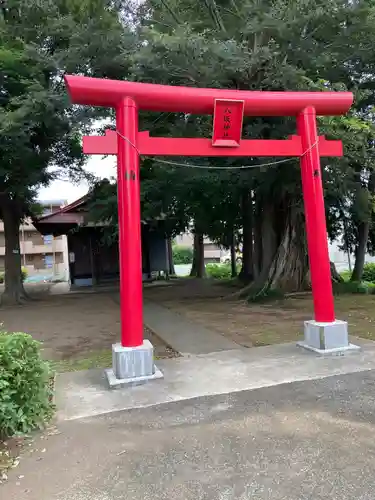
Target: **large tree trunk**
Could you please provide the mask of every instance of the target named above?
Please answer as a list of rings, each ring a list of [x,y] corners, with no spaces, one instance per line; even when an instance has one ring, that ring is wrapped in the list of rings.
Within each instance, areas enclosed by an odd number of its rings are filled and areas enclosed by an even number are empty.
[[[355,254],[355,262],[353,272],[351,277],[351,281],[361,281],[363,274],[367,245],[369,235],[370,223],[369,221],[359,223],[358,228],[358,240],[356,249]]]
[[[349,272],[352,272],[351,254],[351,250],[348,237],[348,228],[346,219],[346,215],[344,211],[345,210],[340,210],[340,216],[343,222],[344,231],[343,235],[344,245],[344,249],[347,255]]]
[[[304,230],[305,226],[302,214],[297,209],[289,207],[286,213],[283,229],[280,240],[275,253],[271,257],[272,248],[263,259],[264,266],[258,280],[254,285],[254,290],[256,294],[262,294],[270,290],[276,289],[285,292],[297,292],[306,289],[308,282],[308,258],[305,240],[305,235]],[[271,234],[268,238],[272,245],[275,241],[275,236]],[[274,221],[277,223],[277,219],[282,217],[281,214],[276,212]]]
[[[278,290],[284,293],[300,292],[311,289],[307,248],[305,232],[305,223],[304,216],[295,200],[285,200],[283,205],[279,207],[274,206],[269,202],[263,202],[263,207],[258,213],[262,220],[259,225],[258,236],[259,260],[262,266],[258,277],[251,283],[238,292],[230,295],[229,297],[236,298],[267,295],[270,290]],[[331,262],[331,273],[333,280],[338,282],[343,280]]]
[[[254,278],[253,242],[253,211],[251,191],[246,189],[242,196],[242,207],[241,205],[242,217],[243,243],[242,248],[242,266],[239,277],[243,282],[247,283],[251,282]]]
[[[233,278],[237,277],[237,264],[236,247],[235,242],[234,231],[232,234],[230,250],[231,258],[231,277]]]
[[[257,279],[261,271],[262,259],[262,211],[261,202],[259,196],[255,196],[254,219],[254,224],[253,253],[253,259],[254,263],[253,267],[254,271],[254,278]]]
[[[259,261],[260,275],[268,270],[275,256],[278,246],[278,238],[277,229],[279,231],[278,222],[282,222],[282,213],[280,213],[271,201],[265,200],[262,209],[261,232],[261,241],[258,243],[261,249],[261,253]]]
[[[196,232],[194,234],[193,261],[191,272],[189,276],[200,278],[205,278],[206,274],[204,259],[204,239],[203,234]]]
[[[10,305],[19,304],[27,297],[23,287],[21,269],[21,260],[20,243],[19,230],[21,219],[16,208],[12,206],[11,199],[9,202],[5,202],[2,207],[2,211],[4,227],[5,247],[5,290],[1,298],[1,303]]]
[[[335,263],[331,261],[330,264],[331,273],[331,277],[332,281],[338,283],[342,283],[345,281],[343,277],[339,274],[336,268]]]
[[[358,182],[357,180],[358,186],[356,194],[355,205],[357,209],[357,216],[358,222],[357,226],[358,232],[358,239],[355,252],[355,262],[353,272],[351,278],[352,281],[362,281],[367,245],[369,237],[370,225],[372,217],[373,207],[373,196],[375,192],[375,172],[372,171],[369,178],[367,188],[363,187],[361,183],[361,177],[359,172],[357,172]]]
[[[305,240],[305,227],[303,215],[293,203],[285,203],[283,208],[277,209],[270,204],[266,203],[263,208],[262,233],[262,260],[263,266],[259,275],[255,281],[232,296],[242,297],[266,295],[269,290],[279,290],[285,293],[296,292],[304,290],[309,286],[308,271],[308,258]]]
[[[196,235],[194,231],[193,236],[193,257],[191,270],[190,275],[190,277],[196,277],[197,274],[198,264],[197,248],[196,241]]]
[[[262,288],[268,276],[269,270],[277,251],[278,247],[278,232],[283,222],[283,215],[282,211],[276,209],[273,205],[272,201],[265,199],[261,197],[257,197],[256,204],[256,209],[255,234],[256,238],[254,247],[256,248],[255,253],[255,257],[256,278],[251,289],[257,289]],[[283,235],[279,235],[280,241]]]
[[[195,245],[193,245],[193,258],[192,265],[190,273],[190,277],[195,277],[197,273],[197,261],[195,249]]]
[[[174,262],[173,257],[172,242],[170,238],[167,241],[167,248],[168,258],[168,262],[169,270],[168,268],[169,275],[170,275],[174,276],[175,274]]]

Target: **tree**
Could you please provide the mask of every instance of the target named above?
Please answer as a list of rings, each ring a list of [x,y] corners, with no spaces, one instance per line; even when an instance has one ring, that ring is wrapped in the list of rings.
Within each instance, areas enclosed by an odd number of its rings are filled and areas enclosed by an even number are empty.
[[[193,251],[191,247],[190,246],[186,246],[174,244],[172,245],[173,261],[175,265],[187,264],[191,264],[193,259]]]
[[[373,137],[372,125],[374,45],[374,7],[372,1],[312,0],[291,2],[284,0],[269,2],[211,0],[207,2],[192,0],[146,0],[129,14],[137,34],[137,48],[132,55],[132,79],[177,85],[266,90],[353,90],[356,95],[356,106],[347,117],[328,117],[320,120],[320,130],[330,138],[343,138],[346,146],[346,158],[322,161],[329,235],[333,239],[344,232],[346,246],[359,247],[358,256],[363,253],[358,237],[361,221],[372,216],[372,210],[363,211],[362,194],[369,191]],[[234,233],[236,241],[243,241],[243,262],[240,277],[251,285],[245,292],[260,293],[276,287],[286,291],[297,291],[310,286],[299,166],[297,160],[287,160],[281,166],[271,158],[266,162],[257,159],[201,158],[147,159],[142,164],[142,206],[150,219],[162,213],[171,235],[193,226],[196,235],[195,262],[201,261],[203,235],[229,249]],[[210,137],[212,124],[210,117],[166,113],[162,114],[142,113],[140,126],[149,130],[154,135],[171,135],[179,137]],[[243,136],[249,138],[285,138],[296,131],[293,119],[260,117],[244,119]]]
[[[360,113],[355,108],[352,113],[347,116],[328,119],[336,122],[335,129],[336,135],[341,137],[346,146],[344,159],[339,162],[332,162],[326,170],[326,198],[329,206],[328,217],[328,226],[331,239],[337,239],[341,238],[342,242],[341,248],[349,254],[355,254],[355,264],[352,275],[352,281],[361,281],[366,252],[372,250],[368,240],[372,226],[373,212],[374,181],[373,162],[373,144],[375,130],[370,113]],[[359,98],[356,107],[359,107],[360,100]]]
[[[150,0],[141,6],[142,18],[139,23],[142,43],[134,58],[133,70],[137,79],[169,84],[268,90],[342,90],[346,88],[358,92],[371,86],[373,71],[374,7],[371,1],[298,1],[291,3],[284,0],[273,2],[229,2],[222,1],[198,2],[190,0],[165,0],[161,2]],[[245,170],[233,176],[226,188],[237,211],[242,201],[252,193],[252,203],[248,204],[249,215],[242,208],[243,239],[247,242],[246,261],[258,277],[251,286],[255,292],[277,287],[287,291],[298,291],[309,285],[308,263],[306,251],[304,221],[299,169],[296,160],[280,166],[256,170]],[[197,211],[195,207],[205,205],[204,219],[199,220],[202,232],[208,234],[211,228],[201,222],[217,219],[223,231],[227,221],[217,216],[220,203],[218,184],[207,191],[211,193],[211,210],[207,212],[202,187],[208,176],[191,174],[196,180],[196,189],[181,176],[188,191],[180,201],[188,212]],[[324,162],[324,178],[344,188],[326,204],[329,218],[353,196],[352,167],[346,160]],[[295,131],[295,125],[291,120],[279,118],[245,119],[244,136],[255,138],[284,138]],[[210,121],[205,117],[180,116],[180,123],[175,116],[173,133],[180,133],[190,123],[195,136],[209,135]],[[363,109],[371,110],[372,96],[368,93],[361,97],[349,119],[367,127]],[[334,120],[322,121],[322,127],[328,136],[339,135],[343,130],[342,122]],[[359,160],[358,140],[347,133],[343,136],[350,150],[353,145],[355,161]],[[243,160],[219,160],[223,166],[239,166]],[[371,148],[371,141],[361,148],[369,159]],[[216,165],[218,160],[200,159],[199,164]],[[182,196],[183,188],[175,186]],[[256,165],[256,161],[249,159],[248,163]],[[238,211],[234,219],[238,221]]]
[[[22,286],[19,235],[19,225],[24,217],[32,214],[32,207],[38,188],[61,176],[75,180],[82,178],[84,159],[81,152],[80,138],[82,132],[96,115],[90,110],[70,107],[63,80],[63,73],[70,72],[87,74],[94,76],[123,77],[128,71],[127,50],[131,50],[132,34],[124,29],[120,22],[118,6],[110,0],[28,0],[10,0],[1,4],[0,13],[0,72],[1,82],[0,105],[0,216],[3,220],[6,246],[5,261],[5,292],[2,299],[11,302],[18,302],[26,296]]]

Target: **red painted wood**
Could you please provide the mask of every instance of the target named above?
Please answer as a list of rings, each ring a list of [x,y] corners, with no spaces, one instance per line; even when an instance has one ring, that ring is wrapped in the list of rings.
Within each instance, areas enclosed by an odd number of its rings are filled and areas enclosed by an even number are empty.
[[[65,80],[72,102],[78,104],[109,107],[115,107],[126,96],[133,98],[140,110],[144,110],[164,112],[182,112],[196,114],[213,114],[215,99],[244,100],[244,116],[296,116],[307,106],[315,107],[317,115],[338,115],[346,113],[349,109],[353,102],[353,94],[349,92],[309,92],[277,91],[252,91],[171,86],[95,78],[80,76],[66,75]]]
[[[117,145],[117,133],[112,130],[106,130],[105,135],[101,136],[83,136],[83,150],[84,154],[98,154],[102,155],[106,154],[111,155],[116,155],[118,146]]]
[[[309,106],[297,119],[297,128],[302,140],[302,147],[308,151],[301,159],[301,172],[306,224],[306,230],[314,306],[315,320],[319,322],[331,322],[335,320],[334,304],[328,246],[325,212],[320,163],[319,146],[314,146],[317,139],[316,115],[314,109]]]
[[[118,166],[117,173],[119,245],[120,280],[121,345],[125,347],[135,347],[143,344],[143,319],[142,284],[141,234],[139,156],[137,150],[126,141],[120,140],[118,144]],[[116,125],[119,132],[135,145],[137,141],[138,121],[138,112],[135,102],[130,98],[125,98],[122,103],[118,106],[116,114]]]
[[[241,142],[243,119],[244,105],[244,101],[240,101],[216,99],[215,103],[213,123],[212,146],[215,147],[239,147]]]
[[[301,143],[301,138],[298,136],[292,136],[288,139],[282,140],[242,140],[239,147],[235,148],[221,148],[213,147],[210,139],[190,138],[174,138],[150,137],[148,132],[140,132],[138,135],[138,142],[137,146],[141,155],[150,156],[204,156],[208,157],[212,156],[267,157],[297,157],[302,155],[303,151]],[[108,154],[113,155],[117,154],[117,135],[115,131],[107,130],[104,136],[85,136],[83,139],[83,150],[85,154]],[[319,136],[319,145],[320,155],[324,157],[335,157],[343,155],[342,141],[327,141],[324,136]]]

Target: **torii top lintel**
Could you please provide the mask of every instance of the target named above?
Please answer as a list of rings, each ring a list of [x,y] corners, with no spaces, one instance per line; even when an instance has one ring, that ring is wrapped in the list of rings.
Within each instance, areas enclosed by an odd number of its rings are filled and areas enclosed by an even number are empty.
[[[80,76],[66,75],[65,80],[72,102],[78,104],[116,108],[124,97],[132,97],[140,110],[167,112],[180,112],[196,114],[213,114],[215,99],[236,100],[244,100],[244,116],[296,116],[304,109],[309,106],[314,107],[317,115],[341,115],[347,113],[353,102],[353,94],[349,92],[335,92],[325,91],[321,92],[265,91],[250,91],[172,86],[86,77]]]

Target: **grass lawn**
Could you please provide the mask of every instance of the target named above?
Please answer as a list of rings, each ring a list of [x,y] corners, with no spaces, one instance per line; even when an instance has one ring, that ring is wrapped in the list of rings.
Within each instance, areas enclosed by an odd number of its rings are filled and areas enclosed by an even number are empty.
[[[55,360],[51,360],[50,363],[53,370],[57,373],[85,370],[96,368],[109,368],[112,364],[112,355],[110,347],[103,349],[87,352],[81,355],[78,354],[65,359]]]
[[[97,368],[108,368],[112,366],[112,353],[111,348],[109,345],[107,348],[74,355],[64,359],[56,360],[49,360],[53,371],[57,373],[71,372],[76,371],[87,370]],[[159,353],[159,356],[154,356],[155,360],[160,359],[177,357],[180,355],[168,346],[166,346],[163,353]]]
[[[303,321],[312,318],[313,312],[311,295],[296,296],[263,304],[249,304],[239,301],[224,300],[217,297],[200,297],[200,301],[193,297],[180,299],[174,294],[173,299],[164,297],[161,301],[164,305],[180,313],[192,321],[203,325],[246,347],[255,347],[295,341],[303,337]],[[348,295],[335,296],[336,318],[348,321],[350,335],[375,341],[375,296],[358,294]],[[62,358],[51,360],[52,368],[58,373],[108,367],[112,364],[110,344],[105,347],[91,350],[74,350]],[[162,345],[157,350],[155,357],[173,357],[177,354]],[[152,333],[148,332],[151,341],[155,344],[155,339],[151,338]]]
[[[44,296],[21,307],[2,308],[1,313],[2,328],[6,331],[25,331],[43,343],[43,354],[46,359],[51,360],[53,368],[58,372],[83,370],[93,368],[102,368],[111,366],[111,344],[118,341],[120,337],[120,323],[118,299],[117,294],[109,293],[77,294],[57,296]],[[311,295],[296,296],[263,304],[249,304],[245,301],[231,300],[227,298],[235,289],[232,282],[224,284],[214,280],[200,280],[190,279],[173,281],[170,285],[145,287],[144,294],[146,299],[152,300],[179,313],[194,322],[203,325],[245,347],[253,347],[295,341],[303,336],[303,321],[313,317],[313,307]],[[348,321],[350,334],[356,336],[375,341],[375,295],[354,294],[336,296],[336,318]],[[152,332],[145,326],[145,338],[149,339],[154,346],[156,358],[174,357],[178,354],[160,339],[161,332]]]
[[[201,324],[246,347],[254,347],[295,341],[303,337],[303,320],[313,319],[313,306],[311,294],[295,296],[262,304],[258,303],[250,304],[244,301],[230,300],[226,297],[232,292],[225,286],[210,284],[207,279],[202,285],[196,280],[174,286],[144,290],[147,297],[185,316],[192,321]],[[336,313],[336,318],[348,321],[350,335],[375,341],[375,295],[355,294],[343,294],[335,297]]]
[[[120,319],[118,299],[117,293],[105,292],[94,294],[40,295],[38,300],[29,302],[22,306],[1,308],[2,330],[10,332],[26,332],[42,343],[43,354],[44,358],[50,361],[54,370],[58,372],[84,370],[94,368],[103,368],[112,366],[111,344],[120,341]],[[173,357],[178,354],[162,341],[160,337],[144,326],[144,336],[151,341],[154,347],[154,353],[156,358]]]
[[[375,341],[375,295],[368,295],[357,294],[353,295],[344,295],[335,297],[336,313],[337,318],[346,320],[349,324],[349,330],[351,335],[360,337],[366,339]]]

